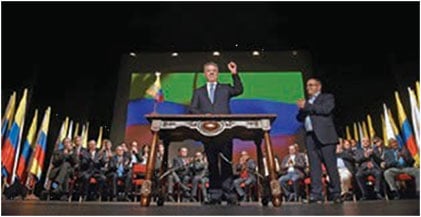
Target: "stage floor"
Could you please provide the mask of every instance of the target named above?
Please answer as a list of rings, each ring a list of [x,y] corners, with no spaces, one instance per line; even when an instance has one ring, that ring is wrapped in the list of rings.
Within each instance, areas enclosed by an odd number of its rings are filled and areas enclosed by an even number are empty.
[[[400,200],[398,201],[378,201],[346,202],[343,204],[333,204],[329,203],[320,205],[316,204],[286,203],[279,208],[275,208],[270,206],[264,207],[257,203],[244,203],[239,206],[227,206],[223,205],[205,206],[198,203],[166,203],[165,206],[159,207],[153,204],[149,207],[141,207],[138,203],[130,202],[85,202],[80,204],[77,202],[67,203],[69,202],[49,201],[2,201],[1,214],[4,215],[138,215],[168,215],[172,216],[177,215],[271,215],[367,215],[420,215],[420,200]]]

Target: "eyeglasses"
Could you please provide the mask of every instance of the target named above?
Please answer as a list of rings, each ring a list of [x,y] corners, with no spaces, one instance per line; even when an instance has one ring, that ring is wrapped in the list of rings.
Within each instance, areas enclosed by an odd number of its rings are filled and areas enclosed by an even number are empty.
[[[311,84],[307,84],[307,86],[317,86],[317,84],[315,84],[309,83]]]

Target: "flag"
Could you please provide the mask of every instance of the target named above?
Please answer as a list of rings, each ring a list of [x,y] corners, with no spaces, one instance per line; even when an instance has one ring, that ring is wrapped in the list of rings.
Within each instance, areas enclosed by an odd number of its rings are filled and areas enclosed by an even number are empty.
[[[368,113],[367,118],[368,132],[371,140],[372,139],[376,136],[376,134],[374,128],[372,124],[372,120],[370,115]]]
[[[82,146],[83,148],[87,148],[88,138],[89,126],[89,122],[87,122],[86,127],[84,131],[82,131]]]
[[[15,111],[16,97],[16,92],[12,92],[14,93],[10,96],[4,115],[2,119],[1,126],[1,141],[3,145],[3,141],[7,132],[10,128],[13,121],[13,116]]]
[[[47,138],[49,126],[49,124],[51,109],[49,106],[45,112],[44,117],[42,121],[41,126],[38,132],[36,142],[35,150],[29,168],[29,173],[36,177],[36,178],[38,182],[41,178],[43,167],[47,150]]]
[[[156,102],[163,102],[164,100],[164,96],[161,87],[160,77],[161,73],[160,72],[156,72],[155,75],[156,75],[156,79],[152,86],[147,89],[146,93],[154,98]]]
[[[395,121],[394,120],[390,109],[388,109],[389,120],[391,124],[393,131],[395,135],[395,137],[398,142],[400,147],[401,147],[405,144],[404,143],[401,136],[400,135],[399,130]]]
[[[383,104],[384,112],[384,116],[385,128],[386,136],[385,143],[388,147],[388,140],[393,138],[397,140],[400,146],[401,146],[400,137],[392,116],[390,110],[385,106],[387,105]]]
[[[419,107],[420,105],[420,96],[421,98],[420,93],[420,83],[421,82],[417,81],[415,86],[417,87],[415,87],[416,91],[416,97],[418,105]]]
[[[11,185],[14,182],[17,160],[20,150],[20,145],[22,137],[22,133],[24,125],[25,116],[27,99],[27,89],[25,89],[23,95],[16,112],[12,126],[6,137],[5,141],[2,147],[2,175],[8,178]]]
[[[419,152],[412,129],[412,128],[408,119],[405,112],[398,93],[399,92],[395,91],[395,96],[398,114],[398,121],[402,134],[403,143],[407,148],[411,154],[417,165],[419,162]]]
[[[388,135],[386,127],[385,119],[383,114],[381,114],[382,130],[384,144],[387,148],[388,146]]]
[[[77,136],[78,136],[79,124],[80,123],[76,123],[75,129],[74,133],[73,138]]]
[[[101,148],[102,139],[103,131],[103,127],[101,126],[99,130],[99,133],[97,141],[97,147],[98,149]]]
[[[60,129],[59,134],[56,141],[56,145],[54,150],[60,150],[64,148],[63,141],[66,138],[67,134],[68,126],[69,122],[69,118],[67,117],[66,116],[65,120],[62,125]]]
[[[411,115],[412,125],[414,129],[415,139],[418,146],[418,150],[420,150],[421,141],[420,138],[420,120],[421,122],[420,115],[420,111],[418,106],[417,105],[417,100],[416,100],[414,91],[412,89],[408,88],[410,99],[411,111]]]
[[[362,126],[363,136],[370,139],[368,132],[366,123],[364,122],[366,121],[362,121],[361,125],[362,123]]]
[[[353,123],[354,138],[354,139],[358,144],[359,139],[358,134],[357,124],[355,123]]]
[[[33,119],[26,137],[26,139],[23,144],[22,151],[21,156],[20,154],[16,175],[23,184],[26,178],[26,174],[25,172],[28,165],[33,152],[35,148],[37,126],[38,114],[38,110],[35,110],[35,113]]]
[[[72,134],[73,126],[73,122],[71,119],[68,131],[67,138],[73,139],[72,138]]]
[[[351,140],[352,139],[349,126],[346,126],[346,138],[347,140]]]
[[[364,135],[361,123],[359,121],[358,124],[358,134],[360,139],[359,140],[359,148],[362,148],[362,140],[364,137]]]

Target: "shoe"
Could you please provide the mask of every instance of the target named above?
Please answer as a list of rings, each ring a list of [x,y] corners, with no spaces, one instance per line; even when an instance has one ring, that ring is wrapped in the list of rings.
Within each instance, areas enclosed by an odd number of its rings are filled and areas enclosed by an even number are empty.
[[[190,200],[190,202],[197,202],[197,201],[195,197],[196,196],[192,196]]]
[[[299,201],[296,199],[298,199],[295,194],[296,193],[291,193],[288,197],[287,201],[290,202],[294,202]]]
[[[333,203],[336,204],[342,204],[343,202],[343,201],[342,197],[338,196],[337,197],[333,199]]]
[[[68,199],[69,198],[65,195],[63,195],[60,197],[60,201],[67,201]]]
[[[365,201],[369,199],[365,196],[362,196],[360,199],[360,201]]]
[[[399,200],[400,199],[400,195],[398,191],[393,191],[391,192],[392,194],[392,200]]]
[[[221,204],[221,201],[220,200],[216,200],[210,199],[212,200],[206,199],[205,198],[204,204],[207,205],[214,205]]]
[[[376,193],[376,198],[379,200],[383,200],[384,198],[380,193]]]
[[[168,198],[167,198],[169,202],[175,202],[175,198],[174,200],[173,196],[169,195],[168,194]]]

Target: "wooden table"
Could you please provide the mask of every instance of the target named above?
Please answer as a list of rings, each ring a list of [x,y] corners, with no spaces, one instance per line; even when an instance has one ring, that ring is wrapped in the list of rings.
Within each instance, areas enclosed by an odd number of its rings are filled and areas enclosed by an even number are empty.
[[[141,199],[140,201],[142,206],[149,206],[151,201],[152,181],[155,165],[158,142],[161,138],[165,147],[165,152],[161,169],[161,173],[167,170],[168,153],[168,149],[170,142],[179,141],[183,141],[187,139],[192,139],[197,141],[206,142],[217,136],[228,136],[244,140],[251,140],[256,144],[259,169],[260,173],[263,173],[263,159],[261,147],[262,139],[264,140],[265,150],[268,162],[267,164],[269,172],[269,179],[272,197],[272,204],[276,207],[281,206],[281,188],[276,176],[274,155],[271,142],[270,135],[271,125],[276,118],[276,114],[260,114],[210,115],[170,115],[153,114],[145,116],[151,124],[151,130],[153,134],[150,152],[147,162],[147,170],[145,180],[141,189]],[[163,205],[165,197],[160,199],[157,205]],[[162,184],[164,184],[165,180],[161,180]],[[163,191],[161,195],[166,195]]]

